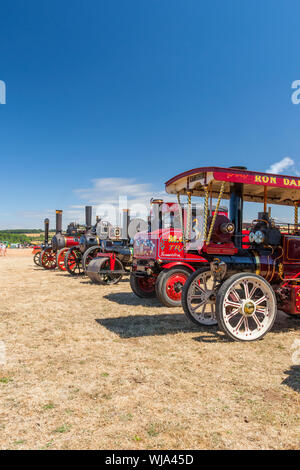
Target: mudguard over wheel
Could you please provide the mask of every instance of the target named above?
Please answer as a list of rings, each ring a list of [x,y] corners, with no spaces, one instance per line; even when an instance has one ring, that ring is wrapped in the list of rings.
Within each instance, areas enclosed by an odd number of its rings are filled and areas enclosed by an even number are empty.
[[[79,248],[75,247],[72,247],[72,248],[68,250],[65,256],[65,261],[64,263],[67,270],[72,276],[79,276],[84,274],[82,263],[82,254]]]
[[[66,271],[67,270],[65,264],[65,256],[69,249],[67,248],[63,248],[57,252],[56,259],[56,263],[58,268],[62,271]]]
[[[177,307],[181,306],[181,299],[182,289],[189,276],[192,274],[191,270],[186,267],[175,267],[170,269],[166,269],[161,272],[157,278],[156,285],[155,283],[156,294],[161,303],[167,307]]]
[[[181,301],[184,312],[188,319],[197,325],[206,326],[213,326],[217,324],[215,302],[218,285],[216,281],[215,281],[209,268],[201,268],[194,272],[187,280],[183,287]]]
[[[99,252],[102,252],[102,250],[100,246],[93,246],[88,249],[85,252],[82,259],[82,263],[84,272],[86,272],[88,264],[96,257]]]
[[[225,281],[219,290],[216,300],[216,313],[219,326],[231,339],[238,341],[252,341],[260,339],[273,327],[277,312],[277,305],[275,293],[269,283],[263,277],[250,273],[243,273],[234,275]]]
[[[130,284],[131,288],[135,295],[136,295],[141,298],[151,298],[156,297],[155,285],[156,281],[156,277],[145,276],[143,277],[138,277],[131,273],[130,278]]]
[[[56,267],[56,252],[51,249],[50,247],[45,249],[41,252],[40,259],[40,263],[43,268],[49,270],[54,270]]]

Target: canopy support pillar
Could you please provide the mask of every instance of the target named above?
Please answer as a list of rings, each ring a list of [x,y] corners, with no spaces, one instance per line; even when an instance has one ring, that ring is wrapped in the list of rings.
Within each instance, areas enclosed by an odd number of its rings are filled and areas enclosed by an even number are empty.
[[[241,233],[242,235],[243,221],[243,183],[232,183],[230,190],[230,205],[229,212],[230,220],[235,226],[234,244],[238,249],[242,249],[242,238]]]

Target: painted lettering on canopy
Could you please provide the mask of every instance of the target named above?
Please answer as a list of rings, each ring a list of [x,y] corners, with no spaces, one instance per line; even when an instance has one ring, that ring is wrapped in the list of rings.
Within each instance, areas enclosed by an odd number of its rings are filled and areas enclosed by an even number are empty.
[[[277,182],[277,177],[270,177],[266,176],[256,175],[255,178],[255,182],[275,184],[276,186]]]
[[[255,178],[255,182],[267,184],[272,185],[280,185],[289,186],[300,187],[300,179],[287,178],[277,177],[271,177],[264,175],[256,175]]]
[[[276,187],[287,188],[300,188],[300,178],[294,177],[277,176],[264,174],[246,173],[220,172],[215,171],[214,174],[214,179],[218,181],[225,181],[234,183],[234,182],[246,184],[263,185]]]

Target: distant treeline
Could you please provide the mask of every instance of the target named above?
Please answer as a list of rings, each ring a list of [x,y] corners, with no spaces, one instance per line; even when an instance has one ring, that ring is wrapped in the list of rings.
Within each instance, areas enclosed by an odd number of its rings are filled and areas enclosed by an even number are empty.
[[[39,229],[12,229],[10,230],[8,229],[4,231],[0,231],[0,233],[4,233],[2,232],[13,234],[24,234],[28,233],[32,234],[34,233],[38,233],[38,234],[43,232],[43,230]]]
[[[31,239],[22,233],[24,233],[25,232],[16,233],[16,230],[13,234],[13,231],[0,231],[0,241],[2,242],[6,242],[9,244],[20,243],[22,244],[31,243]]]

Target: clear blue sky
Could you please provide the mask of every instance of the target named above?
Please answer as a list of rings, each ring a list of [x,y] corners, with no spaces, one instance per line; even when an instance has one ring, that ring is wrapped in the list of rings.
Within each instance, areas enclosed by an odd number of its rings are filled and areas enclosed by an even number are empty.
[[[162,190],[165,181],[181,171],[208,164],[227,166],[237,164],[245,165],[254,170],[265,170],[288,155],[296,163],[287,173],[300,170],[300,107],[291,103],[291,83],[300,78],[300,1],[252,0],[111,0],[53,0],[49,2],[29,0],[0,3],[0,79],[7,84],[7,105],[0,105],[0,152],[1,158],[0,227],[40,227],[43,216],[56,208],[76,210],[90,200],[81,189],[93,191],[93,179],[115,177],[135,184],[146,184],[148,190]],[[118,180],[113,181],[112,190],[118,186]]]

